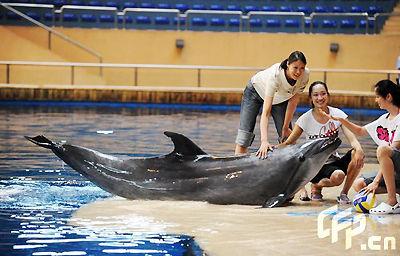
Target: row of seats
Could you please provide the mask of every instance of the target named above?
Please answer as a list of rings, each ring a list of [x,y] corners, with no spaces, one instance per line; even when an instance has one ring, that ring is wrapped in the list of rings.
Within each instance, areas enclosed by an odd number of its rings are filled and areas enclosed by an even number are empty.
[[[390,12],[395,4],[396,0],[361,0],[357,1],[353,0],[320,0],[298,1],[294,0],[288,1],[279,1],[275,0],[265,1],[247,1],[240,4],[223,4],[218,1],[214,3],[210,1],[210,4],[200,3],[173,3],[173,1],[166,2],[152,1],[140,1],[104,0],[12,0],[8,2],[47,4],[51,4],[57,7],[67,5],[90,6],[99,6],[114,7],[120,10],[127,8],[148,8],[171,9],[178,9],[182,14],[188,10],[214,10],[241,11],[245,13],[252,11],[266,11],[270,12],[274,11],[289,12],[303,12],[308,15],[313,12],[333,12],[337,13],[348,12],[352,12],[357,13],[366,12],[371,15],[382,12]]]
[[[250,12],[245,16],[240,12],[206,11],[187,11],[186,15],[180,14],[179,10],[167,10],[159,11],[152,9],[126,9],[121,13],[114,7],[65,6],[55,12],[52,5],[20,5],[9,5],[32,18],[50,26],[115,28],[138,29],[185,30],[237,31],[264,32],[278,32],[297,33],[301,32],[324,33],[373,33],[383,25],[384,17],[377,16],[373,19],[365,14],[336,14],[314,13],[307,17],[301,13]],[[0,13],[0,20],[2,24],[28,25],[27,21],[12,11],[1,8]]]

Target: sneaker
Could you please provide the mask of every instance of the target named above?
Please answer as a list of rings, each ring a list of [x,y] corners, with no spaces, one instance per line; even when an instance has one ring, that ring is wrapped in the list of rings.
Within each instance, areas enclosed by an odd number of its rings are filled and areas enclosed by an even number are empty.
[[[322,195],[321,193],[312,193],[311,196],[311,200],[314,201],[322,201],[323,196]]]
[[[337,197],[337,203],[341,205],[344,205],[351,204],[351,201],[346,194],[339,194],[341,195]]]

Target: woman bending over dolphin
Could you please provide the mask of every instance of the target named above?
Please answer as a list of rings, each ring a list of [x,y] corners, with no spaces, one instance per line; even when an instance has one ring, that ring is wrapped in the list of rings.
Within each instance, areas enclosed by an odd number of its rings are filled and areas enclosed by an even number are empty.
[[[256,154],[261,158],[265,158],[268,151],[272,149],[272,145],[269,143],[268,132],[268,123],[270,115],[272,115],[279,138],[287,138],[291,131],[291,121],[299,100],[299,95],[307,85],[309,77],[309,71],[306,67],[306,58],[302,52],[296,51],[291,53],[289,57],[280,63],[277,63],[268,68],[257,73],[252,77],[244,91],[242,99],[240,115],[240,124],[236,139],[236,143],[235,154],[247,153],[247,149],[252,143],[255,136],[253,132],[255,127],[257,116],[262,106],[262,111],[260,123],[261,141],[261,145]]]
[[[322,187],[331,187],[340,185],[345,180],[344,185],[337,199],[339,204],[348,204],[351,202],[347,196],[348,192],[361,169],[363,165],[364,153],[359,142],[351,131],[342,125],[341,121],[331,120],[325,113],[339,117],[343,120],[347,120],[347,115],[340,109],[328,106],[329,98],[329,93],[327,85],[323,82],[317,81],[311,84],[309,88],[309,97],[312,108],[308,111],[299,117],[292,132],[286,141],[278,146],[294,144],[304,131],[307,140],[314,140],[320,138],[324,138],[332,136],[338,136],[340,126],[344,134],[352,147],[344,156],[340,157],[337,152],[332,155],[318,173],[311,181],[311,200],[322,200]],[[302,189],[300,196],[300,200],[309,200],[306,189]]]
[[[369,178],[360,178],[356,180],[353,187],[357,192],[364,188],[368,194],[369,192],[378,193],[388,193],[387,201],[368,211],[372,214],[387,214],[400,213],[400,205],[397,201],[396,196],[396,188],[400,194],[400,86],[389,80],[381,80],[375,86],[375,100],[379,107],[387,112],[374,121],[362,127],[342,118],[334,113],[330,113],[327,117],[340,122],[358,136],[364,136],[369,135],[378,146],[377,151],[377,159],[379,163],[379,172],[375,177]]]

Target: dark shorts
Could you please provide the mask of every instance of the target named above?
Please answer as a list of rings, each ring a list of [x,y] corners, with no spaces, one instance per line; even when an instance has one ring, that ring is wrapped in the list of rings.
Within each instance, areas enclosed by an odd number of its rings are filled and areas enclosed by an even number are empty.
[[[330,178],[332,174],[335,170],[342,170],[346,176],[347,174],[347,170],[348,166],[351,161],[351,155],[352,149],[351,149],[342,157],[335,160],[334,161],[324,165],[323,166],[316,176],[310,181],[313,183],[317,183],[324,178]]]
[[[400,151],[396,150],[394,150],[391,158],[393,162],[395,171],[395,179],[396,189],[399,190],[400,186]],[[370,177],[361,177],[363,178],[366,185],[368,185],[373,182],[373,181],[376,176],[375,174],[374,176]],[[386,185],[384,180],[383,177],[382,178],[378,186],[386,189]]]
[[[236,139],[236,144],[245,147],[249,147],[252,143],[255,137],[254,130],[258,114],[259,114],[264,102],[263,100],[257,92],[251,82],[250,80],[243,93],[241,105],[240,116],[240,123]],[[271,115],[274,121],[277,132],[279,137],[281,137],[284,120],[288,101],[283,102],[278,104],[273,105],[271,109]],[[290,128],[292,127],[290,123]]]

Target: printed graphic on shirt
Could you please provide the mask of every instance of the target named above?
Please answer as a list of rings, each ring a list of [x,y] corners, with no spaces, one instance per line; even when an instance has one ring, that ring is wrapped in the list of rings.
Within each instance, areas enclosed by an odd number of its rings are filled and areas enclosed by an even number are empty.
[[[325,125],[320,127],[320,129],[318,134],[310,134],[308,137],[308,139],[312,139],[310,140],[321,138],[328,138],[337,135],[339,131],[339,127],[335,125],[335,123],[331,121],[330,121]]]
[[[380,146],[391,146],[394,141],[398,141],[400,133],[397,131],[400,126],[400,114],[391,120],[388,118],[388,114],[384,114],[376,120],[364,126],[375,143]]]

